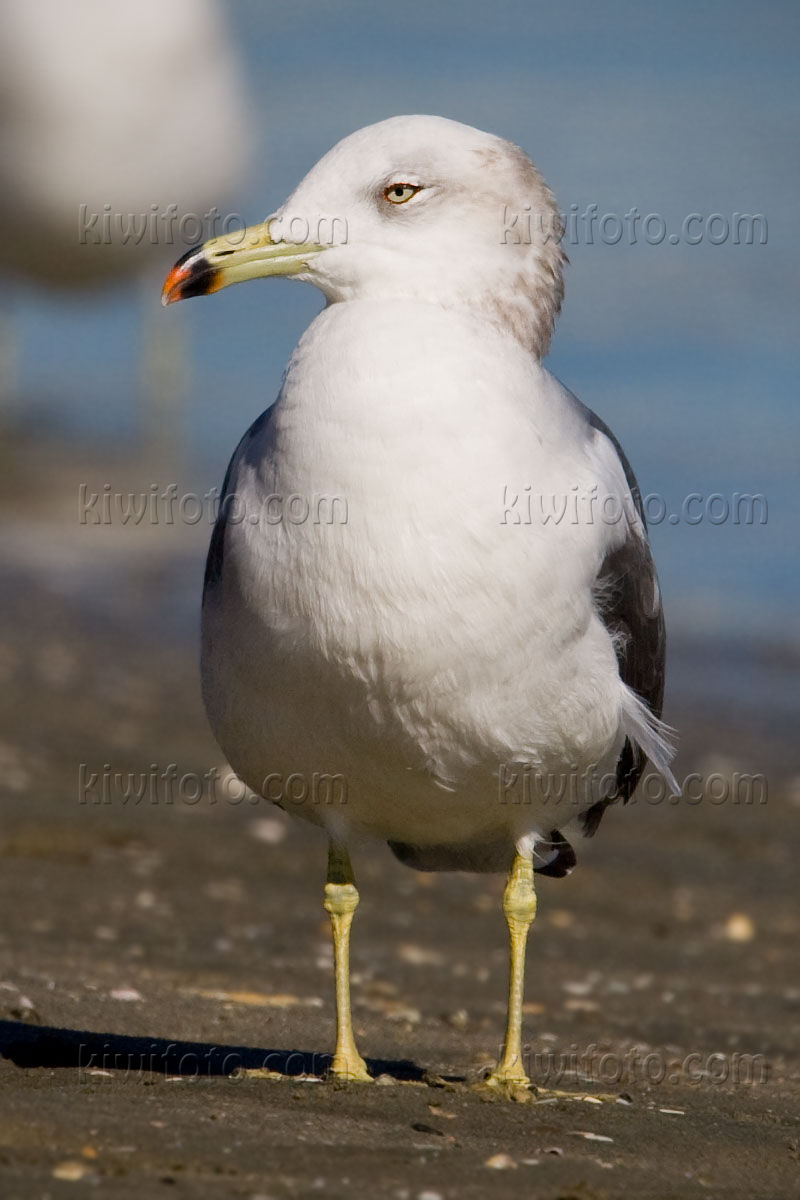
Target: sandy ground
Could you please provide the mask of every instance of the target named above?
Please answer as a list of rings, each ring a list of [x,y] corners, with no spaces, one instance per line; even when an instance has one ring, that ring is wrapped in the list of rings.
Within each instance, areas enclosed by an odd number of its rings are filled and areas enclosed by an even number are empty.
[[[505,1009],[506,943],[499,877],[423,876],[401,867],[384,847],[356,853],[361,902],[353,932],[353,995],[356,1030],[379,1082],[343,1087],[321,1080],[334,1035],[328,923],[321,905],[326,847],[315,830],[218,786],[195,799],[194,781],[223,764],[201,714],[191,618],[183,596],[196,594],[198,557],[188,552],[184,577],[167,568],[172,541],[137,556],[128,544],[84,540],[72,515],[53,525],[6,478],[16,517],[2,547],[9,566],[2,595],[0,781],[4,817],[0,834],[0,1197],[74,1196],[389,1197],[410,1200],[510,1196],[548,1200],[716,1196],[790,1200],[800,1194],[800,1000],[796,865],[800,843],[797,755],[791,736],[769,737],[754,717],[710,715],[688,702],[669,714],[683,732],[678,778],[693,771],[729,781],[726,799],[636,804],[609,814],[595,840],[577,845],[579,864],[571,879],[539,881],[539,912],[528,955],[526,1038],[535,1090],[526,1104],[496,1100],[479,1084],[498,1051]],[[766,776],[745,804],[730,781],[737,771]],[[139,801],[102,782],[117,772],[133,773]],[[21,554],[35,525],[38,560]],[[268,1078],[242,1077],[237,1068],[270,1069]]]

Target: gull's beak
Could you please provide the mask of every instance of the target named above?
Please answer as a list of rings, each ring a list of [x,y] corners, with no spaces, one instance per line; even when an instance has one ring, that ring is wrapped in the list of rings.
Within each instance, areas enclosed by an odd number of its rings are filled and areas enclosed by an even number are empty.
[[[164,306],[189,297],[209,294],[235,283],[264,276],[292,276],[307,270],[309,259],[324,249],[322,245],[312,243],[274,242],[270,235],[268,220],[261,224],[218,237],[192,249],[180,258],[166,278],[162,292],[162,302]]]

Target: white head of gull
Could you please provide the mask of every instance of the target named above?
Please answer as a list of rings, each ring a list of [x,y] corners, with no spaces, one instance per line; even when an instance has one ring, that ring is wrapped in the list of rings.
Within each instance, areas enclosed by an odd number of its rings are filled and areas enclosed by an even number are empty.
[[[522,149],[497,137],[439,117],[415,116],[387,120],[345,138],[316,165],[272,218],[240,235],[212,241],[184,256],[165,281],[164,303],[260,276],[286,275],[317,284],[329,301],[292,354],[278,399],[244,436],[230,465],[208,559],[203,609],[203,686],[211,725],[232,766],[254,790],[326,829],[331,843],[325,905],[333,921],[339,1026],[332,1074],[349,1080],[370,1078],[353,1040],[348,981],[349,926],[358,900],[347,845],[363,835],[386,839],[401,860],[420,870],[509,871],[504,903],[511,943],[509,1014],[503,1056],[487,1083],[511,1093],[529,1086],[521,1058],[521,1011],[526,937],[535,912],[534,870],[563,876],[576,859],[560,828],[569,823],[591,835],[609,803],[632,795],[648,758],[669,778],[670,751],[660,719],[664,669],[664,619],[637,484],[608,427],[540,366],[563,295],[560,226],[555,199]]]

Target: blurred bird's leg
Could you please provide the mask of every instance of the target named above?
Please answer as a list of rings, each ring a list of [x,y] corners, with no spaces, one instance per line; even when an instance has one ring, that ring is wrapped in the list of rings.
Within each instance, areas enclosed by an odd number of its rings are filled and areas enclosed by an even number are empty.
[[[370,1080],[366,1065],[356,1049],[351,1018],[349,958],[350,932],[354,912],[359,902],[359,898],[347,849],[332,840],[329,845],[327,882],[325,888],[324,907],[331,917],[333,934],[337,1019],[337,1042],[330,1073],[333,1077],[342,1080],[366,1082]]]
[[[140,362],[141,420],[145,454],[156,466],[169,463],[173,473],[176,465],[185,467],[187,433],[186,428],[186,401],[189,391],[189,360],[186,323],[182,320],[164,322],[161,316],[161,305],[154,307],[153,297],[156,293],[151,275],[147,273],[143,278],[140,292],[142,316]]]
[[[23,416],[20,400],[20,372],[19,333],[14,306],[7,296],[0,300],[0,432],[7,434]]]
[[[510,973],[507,1029],[501,1061],[487,1080],[490,1086],[503,1088],[516,1086],[529,1087],[530,1081],[523,1067],[521,1035],[526,945],[529,929],[537,912],[532,857],[517,852],[504,894],[503,905],[510,934]]]

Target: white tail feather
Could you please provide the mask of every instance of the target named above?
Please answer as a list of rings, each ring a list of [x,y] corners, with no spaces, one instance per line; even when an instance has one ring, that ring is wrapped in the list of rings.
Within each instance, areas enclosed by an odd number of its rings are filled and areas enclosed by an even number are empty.
[[[671,769],[670,765],[676,751],[673,742],[675,731],[659,719],[655,717],[641,699],[631,690],[626,687],[623,702],[623,725],[625,733],[644,753],[664,778],[676,796],[681,796],[681,789]]]

